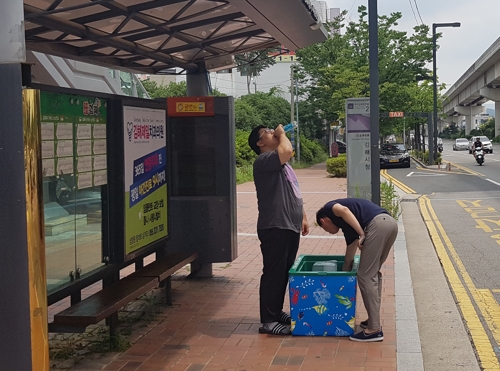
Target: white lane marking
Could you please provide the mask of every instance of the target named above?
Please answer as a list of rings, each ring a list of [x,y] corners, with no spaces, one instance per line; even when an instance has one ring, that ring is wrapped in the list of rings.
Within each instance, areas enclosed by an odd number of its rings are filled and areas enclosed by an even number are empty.
[[[412,172],[408,174],[407,177],[413,176],[414,177],[424,177],[441,176],[445,176],[448,174],[438,174],[434,173],[416,172]]]
[[[301,239],[305,238],[316,239],[342,239],[345,237],[343,236],[336,236],[338,235],[332,236],[312,235],[309,235],[305,236],[301,236]],[[259,236],[255,233],[238,233],[238,236],[245,236],[256,237]]]
[[[490,179],[486,178],[486,180],[492,183],[500,186],[500,183],[497,182]]]

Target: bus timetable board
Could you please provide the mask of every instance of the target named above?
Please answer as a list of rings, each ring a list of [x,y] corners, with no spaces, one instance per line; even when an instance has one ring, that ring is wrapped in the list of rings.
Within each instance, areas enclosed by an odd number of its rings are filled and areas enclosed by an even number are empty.
[[[347,175],[348,197],[356,197],[371,200],[371,164],[370,141],[370,98],[351,98],[346,100],[346,122],[347,144]]]

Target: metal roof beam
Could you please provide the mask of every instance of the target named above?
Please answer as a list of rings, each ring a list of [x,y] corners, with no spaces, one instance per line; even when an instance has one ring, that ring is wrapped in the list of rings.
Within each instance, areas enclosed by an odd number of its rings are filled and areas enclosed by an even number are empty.
[[[243,38],[252,37],[265,33],[262,29],[257,29],[250,31],[234,34],[221,36],[219,37],[207,40],[176,47],[163,50],[163,52],[170,54],[187,50],[199,48],[204,48],[217,43],[228,41],[235,39]]]
[[[25,14],[33,15],[32,22],[36,23],[42,26],[50,27],[64,33],[67,33],[81,38],[84,40],[91,40],[108,35],[107,33],[77,24],[73,22],[67,21],[51,15],[37,16],[40,13],[38,9],[25,3],[24,8]],[[148,59],[156,59],[159,61],[170,65],[171,64],[188,69],[197,70],[198,68],[197,64],[187,62],[178,58],[163,54],[154,53],[154,50],[145,47],[117,37],[104,40],[103,43],[107,46],[123,50],[130,53],[143,56]]]
[[[134,20],[141,23],[156,30],[162,34],[170,34],[173,32],[169,26],[163,25],[161,23],[154,20],[150,17],[146,15],[139,13],[135,13],[133,17]],[[128,8],[122,5],[115,2],[103,4],[101,5],[113,11],[120,13],[124,16],[128,16],[130,12],[129,12]],[[199,38],[196,38],[182,33],[176,33],[175,38],[187,43],[199,42]],[[213,54],[217,54],[219,52],[216,50],[206,50]],[[192,4],[196,2],[196,0],[191,0],[187,6]]]

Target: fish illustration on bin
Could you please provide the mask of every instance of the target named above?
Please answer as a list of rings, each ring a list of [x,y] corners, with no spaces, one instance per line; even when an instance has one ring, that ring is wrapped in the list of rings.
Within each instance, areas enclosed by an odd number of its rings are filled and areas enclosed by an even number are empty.
[[[318,255],[300,255],[295,262],[289,272],[290,310],[292,321],[291,329],[292,335],[299,336],[349,336],[354,333],[355,325],[357,270],[359,263],[359,256],[355,256],[352,271],[342,271],[344,256]],[[338,271],[317,271],[313,270],[314,263],[321,261],[337,260]]]

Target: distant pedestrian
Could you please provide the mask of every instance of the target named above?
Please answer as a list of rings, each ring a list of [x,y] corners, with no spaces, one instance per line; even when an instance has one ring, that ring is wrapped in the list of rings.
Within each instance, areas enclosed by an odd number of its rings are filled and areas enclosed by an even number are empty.
[[[291,333],[290,327],[291,321],[290,315],[282,310],[288,279],[288,272],[296,258],[300,240],[300,234],[307,235],[309,231],[306,215],[303,209],[303,201],[296,176],[288,161],[293,157],[293,148],[281,124],[275,129],[270,129],[264,126],[258,126],[253,129],[248,139],[249,146],[258,154],[253,166],[253,172],[259,211],[257,226],[257,230],[263,261],[263,271],[260,282],[260,319],[263,325],[259,329],[259,333],[282,335],[287,335]]]
[[[342,229],[347,245],[343,270],[351,270],[353,259],[358,247],[361,251],[359,267],[357,272],[358,284],[369,319],[361,322],[360,326],[365,330],[351,336],[349,340],[364,342],[383,341],[383,333],[380,321],[380,307],[382,288],[382,276],[380,269],[387,258],[398,232],[398,225],[394,218],[383,208],[368,200],[357,198],[346,198],[331,201],[327,203],[317,212],[316,217],[317,224],[327,232],[335,234]]]

